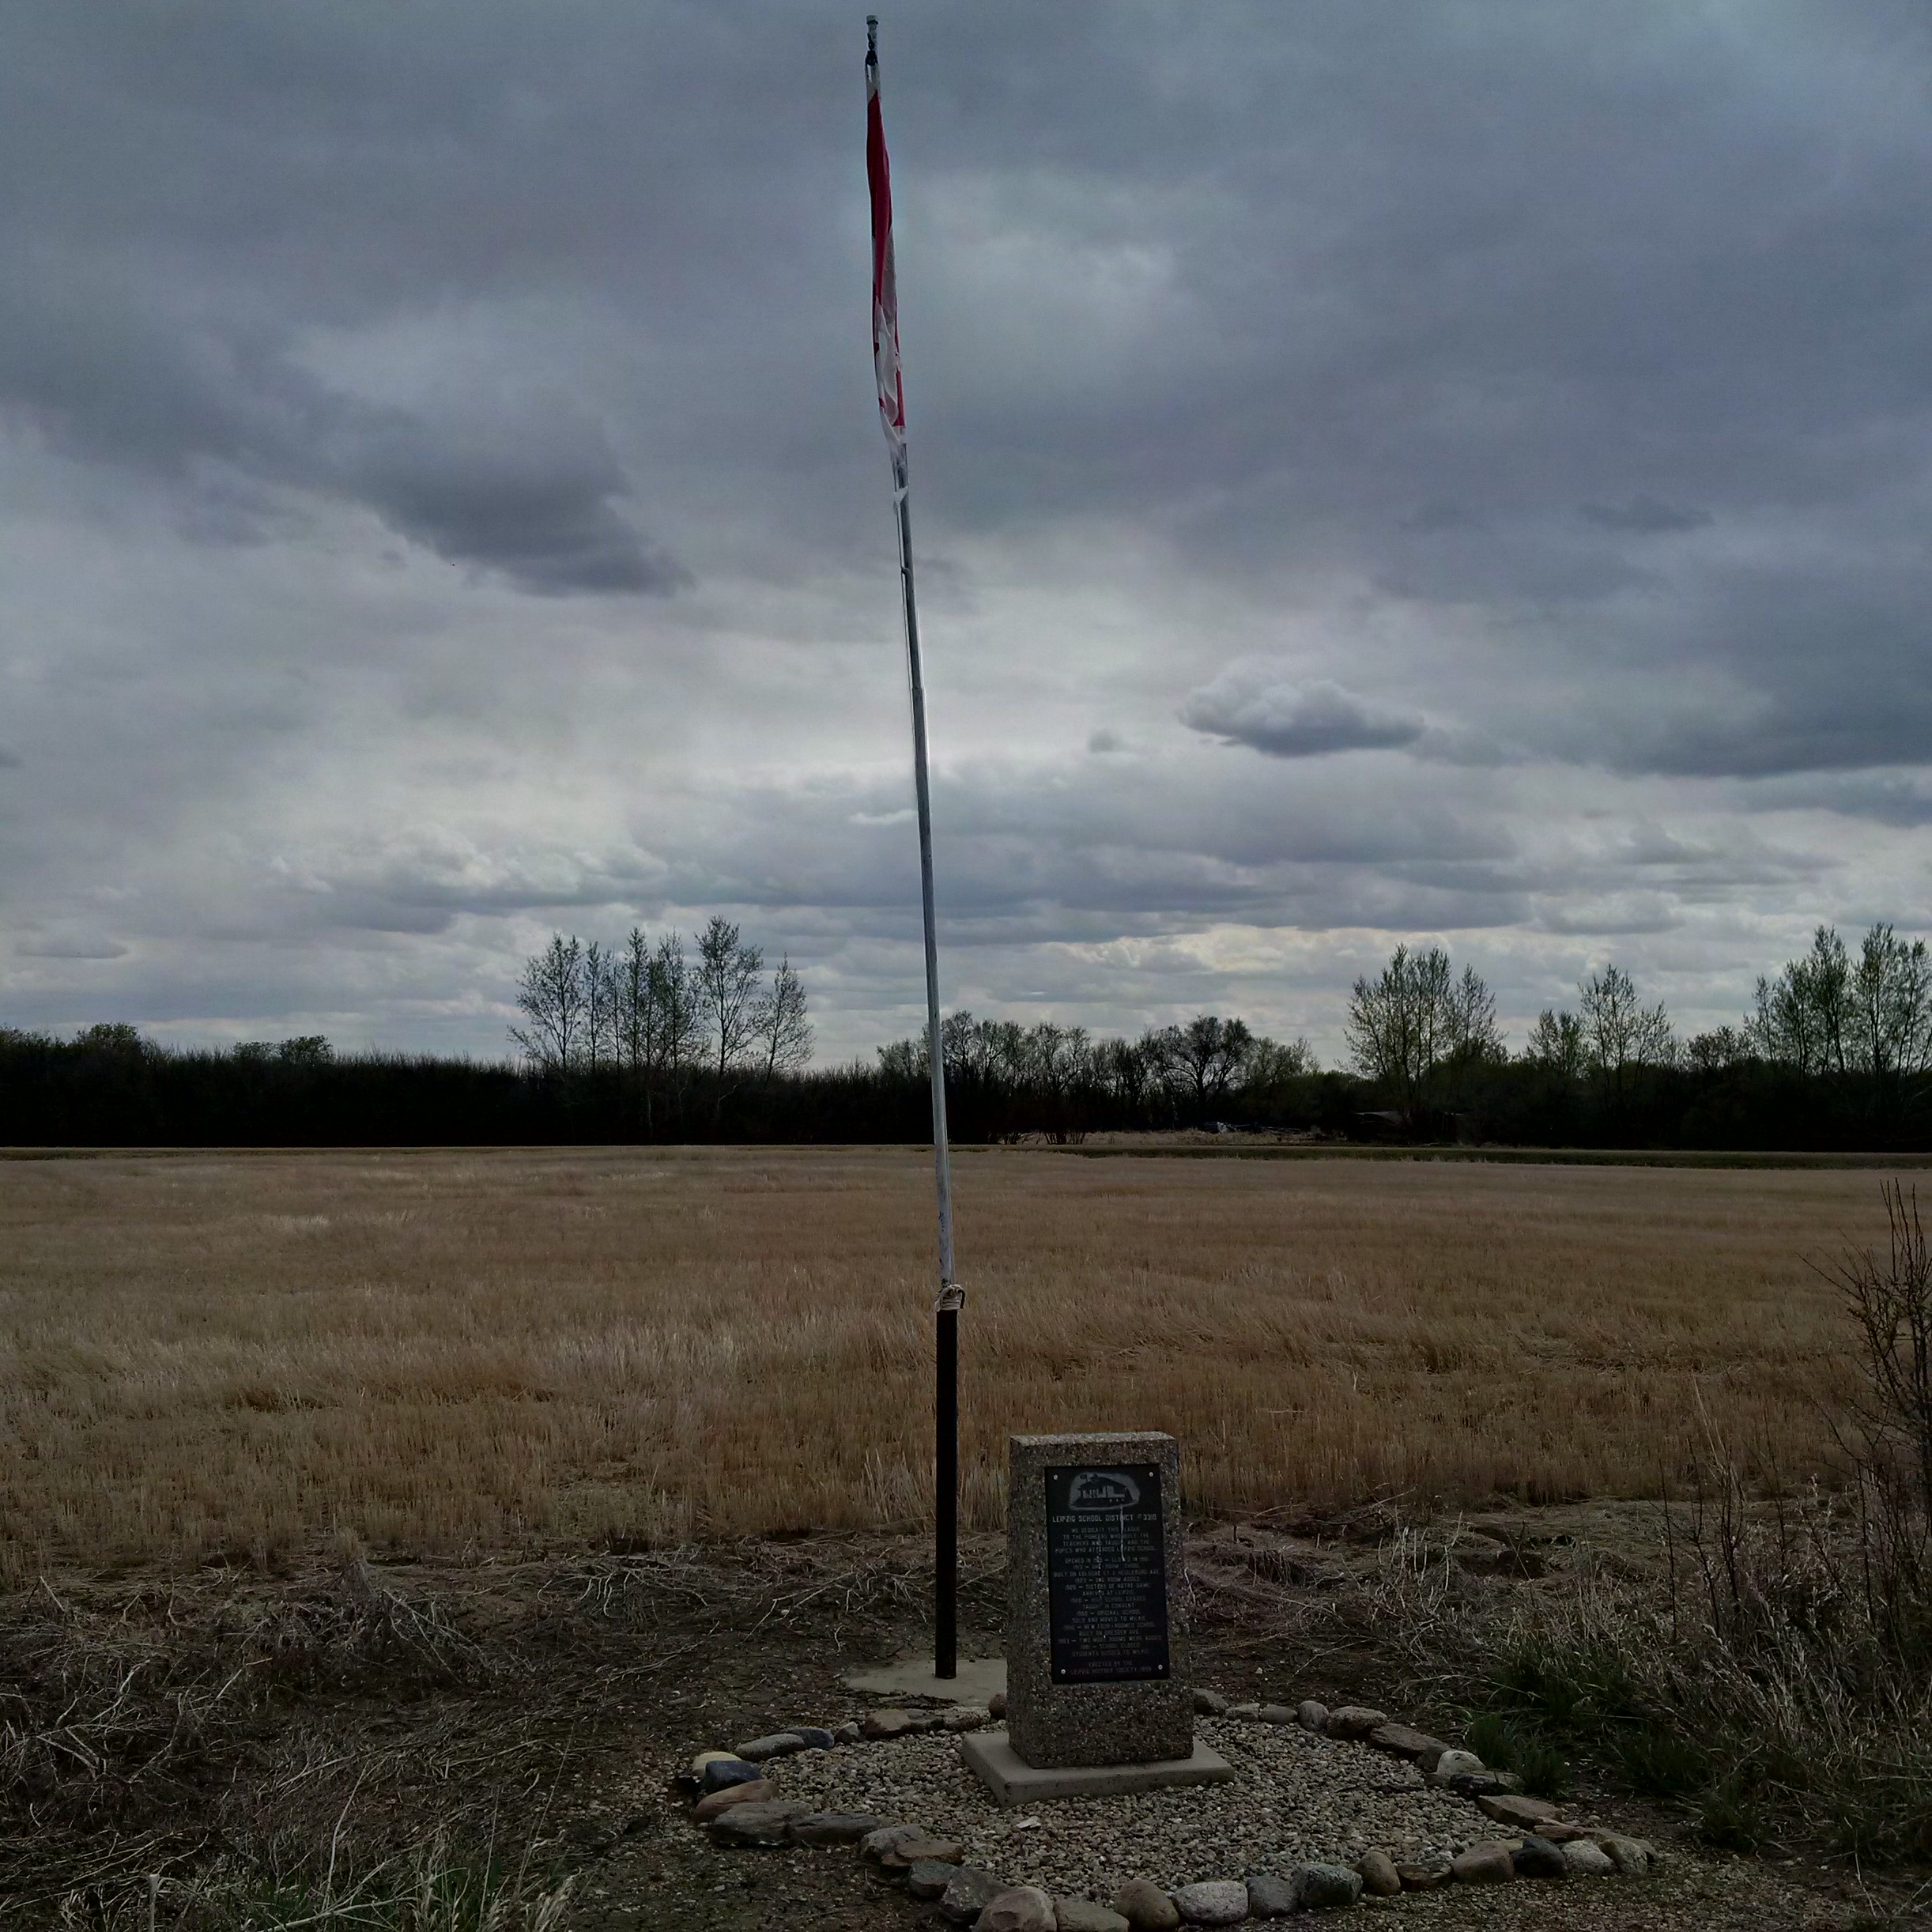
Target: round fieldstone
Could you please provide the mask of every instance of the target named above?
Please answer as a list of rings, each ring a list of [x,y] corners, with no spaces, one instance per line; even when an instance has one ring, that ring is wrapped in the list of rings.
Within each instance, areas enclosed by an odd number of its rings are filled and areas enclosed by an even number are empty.
[[[787,1843],[790,1823],[803,1809],[794,1802],[768,1802],[742,1804],[724,1811],[711,1821],[710,1830],[715,1842],[730,1847],[770,1848]]]
[[[792,1821],[791,1836],[795,1843],[809,1847],[821,1847],[851,1844],[885,1826],[886,1821],[873,1815],[832,1812],[808,1813]]]
[[[1510,1845],[1497,1841],[1474,1846],[1451,1860],[1451,1872],[1456,1882],[1470,1885],[1488,1885],[1508,1883],[1516,1876]]]
[[[930,1901],[941,1898],[959,1868],[955,1863],[930,1859],[918,1859],[906,1867],[907,1892],[914,1898]]]
[[[987,1707],[991,1716],[995,1721],[1004,1720],[1007,1711],[1006,1693],[1002,1690],[994,1693],[988,1700]]]
[[[1595,1840],[1619,1873],[1629,1876],[1641,1876],[1648,1871],[1652,1856],[1651,1847],[1644,1841],[1613,1833],[1603,1833]]]
[[[970,1924],[997,1896],[1007,1889],[1003,1881],[981,1868],[968,1866],[953,1867],[952,1875],[939,1899],[938,1907],[941,1917],[957,1924]]]
[[[1209,1689],[1197,1687],[1192,1692],[1193,1707],[1197,1714],[1217,1716],[1224,1715],[1228,1708],[1228,1700],[1224,1695]]]
[[[734,1753],[724,1750],[714,1749],[701,1752],[692,1760],[689,1767],[689,1773],[694,1778],[701,1779],[706,1767],[714,1762],[734,1761]]]
[[[858,1720],[847,1719],[834,1728],[832,1734],[836,1745],[849,1745],[860,1742],[864,1736]]]
[[[731,1756],[715,1758],[706,1764],[700,1775],[700,1789],[706,1794],[762,1778],[765,1775],[756,1764]]]
[[[919,1827],[904,1824],[882,1824],[862,1836],[858,1841],[859,1855],[867,1862],[877,1863],[898,1845],[926,1836]]]
[[[1129,1923],[1122,1915],[1096,1902],[1080,1898],[1056,1898],[1054,1904],[1057,1932],[1131,1932]]]
[[[906,1736],[921,1728],[912,1713],[901,1709],[881,1709],[868,1713],[860,1722],[861,1736],[868,1740],[880,1741]]]
[[[1449,1860],[1443,1858],[1400,1862],[1394,1867],[1404,1891],[1429,1891],[1453,1881],[1454,1874]]]
[[[1057,1932],[1052,1899],[1045,1891],[1031,1886],[1009,1889],[1000,1892],[983,1907],[975,1922],[975,1932]]]
[[[1483,1773],[1485,1768],[1479,1757],[1466,1749],[1451,1749],[1445,1751],[1426,1774],[1432,1783],[1446,1785],[1456,1775]]]
[[[1181,1923],[1179,1911],[1167,1893],[1147,1879],[1136,1878],[1126,1882],[1115,1892],[1111,1902],[1113,1908],[1127,1921],[1134,1932],[1175,1932]]]
[[[803,1748],[809,1750],[831,1749],[836,1741],[832,1730],[812,1726],[797,1726],[791,1727],[791,1734],[800,1739]]]
[[[1599,1877],[1613,1874],[1617,1869],[1609,1856],[1598,1845],[1587,1840],[1576,1840],[1563,1845],[1561,1852],[1572,1877]]]
[[[1253,1719],[1258,1716],[1262,1706],[1257,1701],[1248,1701],[1231,1704],[1224,1715],[1232,1719],[1244,1720]]]
[[[1318,1862],[1300,1867],[1297,1874],[1301,1907],[1305,1910],[1341,1909],[1354,1906],[1361,1894],[1364,1882],[1358,1872],[1339,1865]]]
[[[1293,1878],[1271,1875],[1251,1876],[1246,1881],[1250,1916],[1258,1919],[1270,1919],[1290,1916],[1300,1910],[1300,1897],[1299,1885]]]
[[[1526,1836],[1512,1855],[1515,1874],[1520,1877],[1561,1880],[1568,1878],[1570,1869],[1563,1848],[1534,1835]]]
[[[760,1778],[723,1788],[700,1798],[692,1810],[695,1822],[706,1824],[727,1810],[744,1803],[768,1802],[776,1800],[778,1794],[775,1784],[769,1779]]]
[[[1398,1896],[1404,1887],[1392,1858],[1387,1852],[1376,1848],[1364,1854],[1357,1863],[1364,1890],[1373,1896],[1391,1897]]]
[[[1248,1894],[1246,1883],[1238,1881],[1207,1881],[1179,1887],[1172,1896],[1182,1919],[1191,1924],[1217,1926],[1238,1923],[1248,1915]]]
[[[736,1755],[740,1760],[755,1764],[793,1754],[806,1748],[803,1738],[797,1732],[787,1731],[754,1738],[736,1747]]]
[[[1319,1734],[1325,1730],[1329,1713],[1326,1707],[1316,1700],[1304,1700],[1297,1707],[1297,1720],[1304,1728]]]
[[[1297,1711],[1292,1707],[1281,1703],[1268,1703],[1260,1706],[1255,1714],[1258,1721],[1278,1725],[1292,1724],[1298,1721]]]
[[[950,1708],[942,1714],[941,1727],[948,1732],[967,1732],[979,1729],[991,1721],[991,1713],[985,1706],[959,1706]]]

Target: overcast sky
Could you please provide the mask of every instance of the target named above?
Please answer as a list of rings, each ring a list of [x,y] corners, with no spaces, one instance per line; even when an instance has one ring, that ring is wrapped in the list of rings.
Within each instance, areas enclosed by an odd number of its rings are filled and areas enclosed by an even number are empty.
[[[1589,968],[1614,959],[1687,1030],[1728,1021],[1818,920],[1931,931],[1932,8],[1846,1],[999,4],[880,4],[934,754],[946,1004],[1122,1030],[1217,1008],[1338,1057],[1347,985],[1401,938],[1440,941],[1489,976],[1513,1043]],[[519,963],[554,928],[610,936],[727,916],[805,974],[825,1058],[910,1031],[922,998],[908,740],[887,458],[870,391],[862,4],[330,0],[326,6],[16,0],[0,86],[0,1023],[61,1028],[114,1018],[184,1043],[325,1032],[339,1044],[500,1054]]]

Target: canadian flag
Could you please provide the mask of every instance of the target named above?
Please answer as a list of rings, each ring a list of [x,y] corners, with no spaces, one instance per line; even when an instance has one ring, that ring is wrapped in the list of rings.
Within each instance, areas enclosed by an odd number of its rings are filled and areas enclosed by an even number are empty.
[[[877,396],[882,424],[892,453],[896,473],[903,487],[905,466],[904,407],[899,345],[889,165],[883,130],[876,46],[870,37],[865,70],[867,100],[866,161],[872,220],[872,329]]]

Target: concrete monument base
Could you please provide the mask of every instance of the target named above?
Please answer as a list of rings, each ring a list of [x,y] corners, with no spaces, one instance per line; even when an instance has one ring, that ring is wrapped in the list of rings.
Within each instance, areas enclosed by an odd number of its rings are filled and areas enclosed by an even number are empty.
[[[1052,1798],[1119,1794],[1163,1787],[1204,1784],[1228,1781],[1235,1775],[1232,1767],[1214,1751],[1197,1740],[1190,1757],[1151,1762],[1041,1768],[1028,1764],[1017,1757],[1004,1731],[991,1730],[964,1734],[960,1740],[960,1757],[1002,1805],[1010,1807]]]

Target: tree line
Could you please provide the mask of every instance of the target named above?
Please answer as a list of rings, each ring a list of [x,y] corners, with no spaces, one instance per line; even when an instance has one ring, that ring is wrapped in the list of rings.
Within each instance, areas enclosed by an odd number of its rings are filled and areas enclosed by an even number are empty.
[[[1208,1013],[1124,1039],[1047,1020],[1031,1024],[955,1013],[941,1030],[950,1114],[961,1141],[1077,1140],[1092,1131],[1229,1126],[1345,1140],[1463,1140],[1529,1145],[1902,1149],[1932,1146],[1932,968],[1925,944],[1877,925],[1854,947],[1821,926],[1808,953],[1760,981],[1738,1022],[1680,1040],[1667,1011],[1613,963],[1585,975],[1573,1003],[1542,1012],[1512,1055],[1483,978],[1439,948],[1398,946],[1383,970],[1355,982],[1346,1016],[1347,1065],[1323,1069],[1305,1040],[1271,1040],[1239,1017]],[[338,1055],[320,1035],[245,1043],[226,1051],[164,1049],[126,1024],[98,1024],[67,1039],[0,1027],[0,1142],[13,1145],[338,1145],[580,1143],[691,1140],[920,1142],[930,1136],[926,1051],[923,1035],[885,1046],[869,1061],[816,1068],[805,983],[783,954],[777,968],[730,923],[716,917],[691,939],[634,931],[615,945],[558,934],[526,962],[517,984],[512,1056],[499,1063],[381,1054]]]
[[[1346,1029],[1355,1072],[1378,1091],[1387,1116],[1409,1134],[1455,1133],[1537,1144],[1564,1139],[1721,1145],[1720,1125],[1736,1145],[1906,1145],[1925,1139],[1932,1119],[1932,961],[1923,939],[1905,939],[1882,922],[1870,927],[1854,952],[1832,927],[1819,926],[1809,953],[1757,982],[1753,1006],[1738,1021],[1679,1040],[1664,1002],[1646,1002],[1630,975],[1612,962],[1579,981],[1575,1007],[1542,1010],[1519,1056],[1507,1053],[1488,987],[1471,968],[1455,976],[1444,950],[1398,948],[1379,976],[1356,980]]]
[[[1148,1029],[1139,1039],[1096,1038],[1084,1027],[981,1019],[962,1010],[942,1021],[941,1035],[949,1117],[960,1138],[994,1141],[1036,1134],[1064,1142],[1096,1127],[1194,1126],[1229,1114],[1248,1120],[1294,1104],[1294,1083],[1319,1071],[1316,1058],[1304,1039],[1285,1044],[1255,1033],[1243,1020],[1204,1013],[1183,1024]],[[883,1080],[907,1088],[923,1088],[929,1080],[928,1042],[921,1034],[878,1049],[878,1073]]]
[[[685,1122],[694,1088],[702,1086],[715,1126],[730,1097],[747,1077],[769,1085],[802,1072],[811,1060],[813,1036],[805,985],[785,955],[766,980],[763,949],[742,938],[740,926],[714,915],[687,956],[681,934],[664,934],[653,946],[637,926],[617,946],[558,934],[526,961],[515,996],[523,1022],[509,1027],[509,1038],[530,1070],[553,1080],[609,1075],[631,1092],[641,1111],[646,1138],[653,1137],[662,1111],[670,1121]]]

